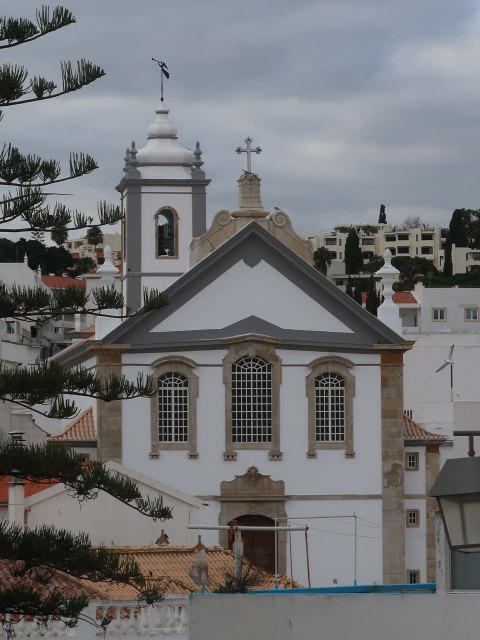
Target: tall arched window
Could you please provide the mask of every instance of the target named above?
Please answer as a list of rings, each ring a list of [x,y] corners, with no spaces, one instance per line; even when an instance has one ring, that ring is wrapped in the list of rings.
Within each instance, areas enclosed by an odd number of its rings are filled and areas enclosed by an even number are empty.
[[[282,454],[280,447],[280,389],[282,373],[282,363],[276,352],[277,339],[255,334],[248,334],[224,340],[229,345],[228,351],[223,361],[223,377],[225,388],[225,443],[224,460],[237,460],[237,450],[247,449],[254,450],[267,449],[269,460],[282,460]]]
[[[184,443],[188,442],[189,428],[189,413],[188,409],[189,401],[189,382],[187,377],[177,372],[170,372],[163,375],[158,378],[158,436],[159,442],[166,443]]]
[[[341,356],[324,356],[309,364],[310,372],[306,379],[306,393],[308,400],[308,443],[307,458],[317,458],[317,450],[324,449],[344,449],[346,457],[351,458],[355,456],[353,439],[353,401],[355,394],[355,379],[351,372],[354,364]]]
[[[232,364],[232,443],[270,443],[272,439],[272,369],[271,364],[262,358],[256,357],[244,357]]]
[[[155,215],[156,225],[156,257],[159,258],[176,257],[178,252],[177,231],[177,213],[169,207],[160,209]]]
[[[315,379],[315,438],[317,442],[343,442],[345,439],[345,380],[343,376],[335,373],[323,373]]]
[[[178,356],[166,356],[157,360],[151,365],[153,369],[152,377],[156,378],[158,393],[151,397],[151,445],[150,458],[158,458],[161,450],[188,450],[188,457],[194,459],[198,458],[197,443],[196,406],[199,388],[198,378],[195,374],[196,363],[187,358]]]

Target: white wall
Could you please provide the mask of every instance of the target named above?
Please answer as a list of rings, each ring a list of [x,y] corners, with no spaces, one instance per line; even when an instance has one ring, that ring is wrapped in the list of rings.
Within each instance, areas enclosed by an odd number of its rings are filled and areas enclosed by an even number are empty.
[[[264,640],[342,640],[350,639],[369,640],[404,640],[408,638],[427,640],[451,640],[458,637],[464,640],[478,640],[478,594],[438,594],[416,593],[412,594],[395,594],[281,595],[231,595],[197,594],[190,597],[190,629],[189,640],[210,640],[226,635],[231,640],[243,640],[247,638],[260,638]]]

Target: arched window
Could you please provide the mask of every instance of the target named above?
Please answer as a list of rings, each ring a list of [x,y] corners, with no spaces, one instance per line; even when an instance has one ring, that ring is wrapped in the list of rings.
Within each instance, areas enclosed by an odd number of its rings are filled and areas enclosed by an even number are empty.
[[[341,356],[325,356],[317,359],[309,365],[311,371],[306,380],[306,393],[308,400],[308,445],[307,458],[316,458],[318,449],[344,449],[346,457],[350,458],[355,456],[353,444],[353,399],[355,395],[355,379],[351,372],[354,364]]]
[[[155,214],[156,226],[156,257],[158,258],[177,257],[178,250],[177,235],[177,215],[175,211],[170,208],[163,208]]]
[[[244,357],[232,364],[232,443],[270,443],[272,439],[272,369],[271,364],[262,358],[254,357]]]
[[[163,375],[158,378],[158,436],[159,442],[167,443],[179,442],[184,443],[188,442],[189,420],[188,402],[189,388],[188,378],[177,372],[170,372]]]
[[[318,442],[343,442],[345,439],[345,381],[344,377],[338,374],[324,373],[315,378],[315,440]]]
[[[223,361],[223,376],[225,387],[225,443],[224,460],[237,460],[237,449],[266,449],[270,460],[282,460],[282,454],[280,448],[280,391],[282,368],[281,361],[276,352],[278,340],[254,334],[227,339],[229,350]]]
[[[199,388],[198,379],[194,372],[197,364],[188,358],[178,356],[174,357],[168,356],[159,359],[152,364],[153,376],[157,381],[158,394],[151,398],[151,445],[150,458],[158,458],[161,450],[178,449],[188,450],[188,458],[198,458],[197,443],[196,406]]]

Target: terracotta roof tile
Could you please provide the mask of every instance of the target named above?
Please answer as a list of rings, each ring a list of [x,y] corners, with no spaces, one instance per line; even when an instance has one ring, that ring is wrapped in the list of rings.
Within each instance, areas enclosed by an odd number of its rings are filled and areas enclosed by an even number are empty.
[[[47,480],[40,482],[33,482],[27,479],[28,480],[24,480],[25,486],[25,496],[28,497],[37,493],[51,486],[58,484],[58,481],[54,480]],[[12,480],[12,476],[4,476],[0,478],[0,505],[8,505],[8,485]]]
[[[43,283],[47,286],[53,288],[64,288],[69,287],[86,288],[86,281],[67,277],[59,276],[42,276],[41,278]]]
[[[91,599],[105,599],[106,597],[102,588],[98,588],[92,583],[88,584],[60,571],[56,571],[52,579],[47,586],[36,581],[16,576],[12,576],[12,571],[20,563],[8,560],[0,559],[0,588],[5,589],[21,582],[34,586],[37,591],[47,594],[55,587],[60,587],[66,597],[70,598],[76,595],[84,594]]]
[[[397,304],[418,304],[418,301],[410,291],[401,291],[393,293],[393,302]]]
[[[93,409],[90,407],[75,418],[70,424],[66,426],[62,432],[50,437],[51,440],[64,440],[73,441],[96,440],[96,427],[94,423]]]
[[[201,587],[195,583],[189,574],[194,561],[194,547],[166,546],[150,546],[148,547],[109,547],[137,562],[144,576],[150,579],[162,589],[166,594],[186,594],[201,591]],[[234,573],[234,556],[233,552],[217,547],[207,547],[207,559],[209,582],[206,590],[213,591],[224,583],[226,573]],[[115,584],[103,584],[102,588],[107,596],[114,600],[132,599],[136,597],[134,588],[127,585]],[[261,580],[255,589],[273,589],[275,585],[274,576],[260,569]],[[290,588],[301,586],[285,576],[278,576],[278,588]]]
[[[416,422],[412,419],[405,415],[403,416],[404,422],[404,440],[417,440],[428,441],[443,442],[447,440],[447,436],[432,433],[424,429],[420,424]]]

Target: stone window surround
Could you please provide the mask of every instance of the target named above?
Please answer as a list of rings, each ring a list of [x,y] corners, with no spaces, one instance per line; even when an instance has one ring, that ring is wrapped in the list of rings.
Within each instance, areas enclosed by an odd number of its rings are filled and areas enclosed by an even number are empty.
[[[408,471],[418,471],[419,469],[419,452],[406,452],[405,455],[405,470]],[[409,458],[415,458],[411,460]],[[415,462],[412,465],[411,462]]]
[[[464,321],[467,322],[478,322],[480,318],[479,317],[478,307],[466,307],[464,310]],[[470,315],[472,317],[467,317]]]
[[[155,224],[155,233],[154,237],[155,245],[155,258],[163,260],[174,259],[178,259],[179,255],[178,254],[179,249],[178,242],[178,221],[179,217],[177,211],[171,206],[166,205],[158,209],[154,216]],[[173,255],[159,255],[158,250],[158,233],[159,223],[158,225],[159,217],[164,214],[162,213],[167,211],[172,214],[173,218],[173,222],[174,244],[174,251]]]
[[[420,509],[406,509],[406,528],[420,528]]]
[[[317,458],[317,450],[323,450],[344,449],[346,458],[353,458],[355,455],[353,443],[353,399],[355,395],[355,379],[350,370],[354,366],[352,362],[340,356],[324,356],[315,360],[308,365],[311,371],[306,378],[306,393],[308,400],[308,443],[307,458]],[[341,442],[321,442],[316,440],[316,426],[315,422],[316,408],[315,379],[322,373],[339,374],[345,378],[345,440]]]
[[[281,360],[276,353],[276,345],[280,343],[278,339],[260,335],[246,335],[238,337],[225,339],[225,343],[229,345],[228,353],[223,360],[223,378],[225,389],[225,443],[224,460],[228,461],[237,460],[237,450],[254,450],[265,449],[269,451],[268,455],[270,460],[282,460],[282,455],[280,448],[280,392],[282,365]],[[270,363],[272,367],[272,388],[271,392],[272,404],[272,441],[268,443],[232,443],[232,364],[245,356],[262,358]]]
[[[177,372],[187,377],[189,381],[188,392],[188,442],[159,442],[158,437],[158,395],[153,396],[150,401],[151,405],[151,445],[150,458],[158,459],[161,450],[188,450],[188,458],[193,459],[198,459],[197,444],[197,401],[199,393],[199,380],[197,375],[193,372],[197,365],[193,360],[180,356],[165,356],[153,362],[151,366],[153,370],[153,377],[157,378],[166,373]]]

